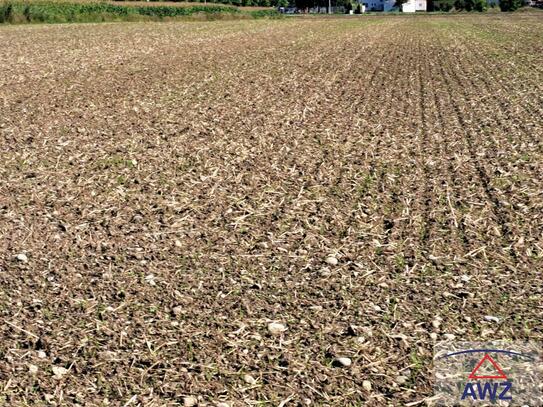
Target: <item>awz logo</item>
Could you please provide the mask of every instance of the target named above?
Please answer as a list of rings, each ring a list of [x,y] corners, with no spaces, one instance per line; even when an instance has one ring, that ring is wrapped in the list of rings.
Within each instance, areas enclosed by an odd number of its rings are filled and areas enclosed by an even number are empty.
[[[512,386],[512,382],[494,383],[488,383],[488,382],[483,385],[480,382],[474,383],[467,382],[460,400],[472,399],[473,400],[484,400],[495,401],[497,397],[500,400],[512,400],[512,396],[508,395]],[[498,393],[499,388],[501,388],[501,392]]]
[[[485,400],[494,401],[498,398],[500,400],[512,400],[510,393],[512,382],[505,381],[500,383],[491,383],[487,382],[483,383],[479,382],[474,383],[470,382],[466,383],[461,399]],[[475,367],[468,377],[469,379],[474,380],[496,379],[507,380],[507,378],[500,366],[487,353],[484,356]],[[485,362],[491,366],[495,370],[497,374],[478,374],[478,372],[481,368],[485,368]],[[498,392],[499,388],[502,391]]]
[[[517,358],[528,357],[522,353],[499,349],[469,349],[446,354],[441,358],[448,358],[461,355],[482,353],[484,355],[478,362],[468,376],[468,381],[464,384],[462,393],[460,399],[463,401],[481,401],[496,402],[497,400],[510,401],[513,399],[513,382],[508,379],[502,368],[489,354],[505,354]]]
[[[543,371],[543,349],[539,343],[533,342],[495,340],[484,342],[452,341],[437,342],[434,346],[433,370],[434,374],[434,395],[431,399],[431,405],[442,406],[485,406],[496,405],[513,407],[520,406],[543,407],[543,381],[541,375]]]

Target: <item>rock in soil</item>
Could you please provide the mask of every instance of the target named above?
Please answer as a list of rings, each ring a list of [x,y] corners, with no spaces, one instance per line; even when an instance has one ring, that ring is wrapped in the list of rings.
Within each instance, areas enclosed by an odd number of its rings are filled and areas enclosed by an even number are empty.
[[[268,324],[268,328],[269,332],[273,335],[279,335],[286,331],[287,329],[286,325],[285,325],[281,323],[271,322],[273,323]]]

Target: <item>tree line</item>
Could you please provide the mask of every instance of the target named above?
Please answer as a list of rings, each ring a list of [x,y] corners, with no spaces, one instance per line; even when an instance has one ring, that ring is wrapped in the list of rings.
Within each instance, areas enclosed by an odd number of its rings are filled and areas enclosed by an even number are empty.
[[[482,12],[488,9],[489,5],[487,0],[427,0],[427,10],[430,11],[463,11],[472,12],[470,11]],[[503,11],[514,11],[524,6],[524,0],[499,0],[499,8]],[[498,7],[497,3],[491,7]]]
[[[285,7],[294,6],[302,11],[308,11],[315,8],[323,8],[327,10],[329,5],[328,0],[169,0],[172,1],[186,1],[200,3],[213,3],[237,6],[281,7]],[[489,7],[486,0],[427,0],[427,11],[443,11],[447,12],[452,10],[459,11],[484,11]],[[350,0],[331,0],[332,8],[343,7],[347,10],[355,10],[355,12],[360,12],[360,7],[357,3]],[[499,8],[503,11],[512,11],[516,10],[524,5],[524,0],[500,0]],[[396,0],[395,6],[399,7],[408,0]],[[159,0],[150,0],[153,1],[161,1]]]

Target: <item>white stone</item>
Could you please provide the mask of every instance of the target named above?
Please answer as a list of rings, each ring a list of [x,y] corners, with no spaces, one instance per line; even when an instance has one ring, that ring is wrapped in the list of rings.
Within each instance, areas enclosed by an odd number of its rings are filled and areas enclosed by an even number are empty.
[[[340,358],[336,358],[337,363],[341,365],[342,366],[347,367],[351,366],[352,362],[350,358],[344,357],[338,357]]]
[[[185,396],[183,400],[183,406],[186,407],[193,407],[197,405],[198,403],[198,401],[196,397],[192,396]]]
[[[363,389],[368,392],[370,392],[372,389],[372,385],[370,381],[368,380],[364,380],[362,384]]]
[[[33,375],[37,374],[38,370],[38,366],[31,364],[28,366],[29,372],[29,373]]]
[[[268,324],[268,329],[271,334],[275,335],[279,335],[286,331],[288,329],[287,328],[284,324],[275,322],[271,322],[273,323]]]
[[[245,374],[243,377],[243,380],[247,383],[252,385],[256,383],[256,379],[250,375],[249,374]]]
[[[326,259],[326,263],[332,266],[336,266],[338,263],[338,259],[334,256],[328,256]]]
[[[22,253],[21,253],[16,256],[16,258],[17,260],[24,263],[28,262],[28,258],[26,254]]]
[[[52,369],[54,376],[57,379],[61,379],[68,373],[68,369],[58,366],[53,366]]]
[[[320,275],[324,277],[328,277],[332,274],[331,270],[327,267],[323,267],[320,271]]]
[[[156,283],[154,279],[156,277],[152,274],[145,276],[145,280],[149,285],[154,286],[156,286]]]
[[[406,383],[408,379],[406,376],[401,375],[396,378],[396,383],[399,383],[397,384],[402,385]]]

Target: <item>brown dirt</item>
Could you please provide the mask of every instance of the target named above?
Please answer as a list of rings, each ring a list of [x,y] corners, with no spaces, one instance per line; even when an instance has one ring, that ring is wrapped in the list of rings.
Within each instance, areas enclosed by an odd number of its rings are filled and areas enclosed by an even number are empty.
[[[461,340],[520,339],[542,340],[543,152],[543,21],[539,14],[523,13],[512,15],[352,19],[318,19],[197,23],[149,23],[1,26],[0,82],[0,405],[182,405],[184,397],[195,396],[202,405],[405,405],[431,398],[432,343],[452,335]],[[285,325],[285,332],[273,336],[267,328],[271,321]],[[351,367],[336,367],[336,357],[350,357]],[[499,317],[499,323],[483,318],[487,315]]]

